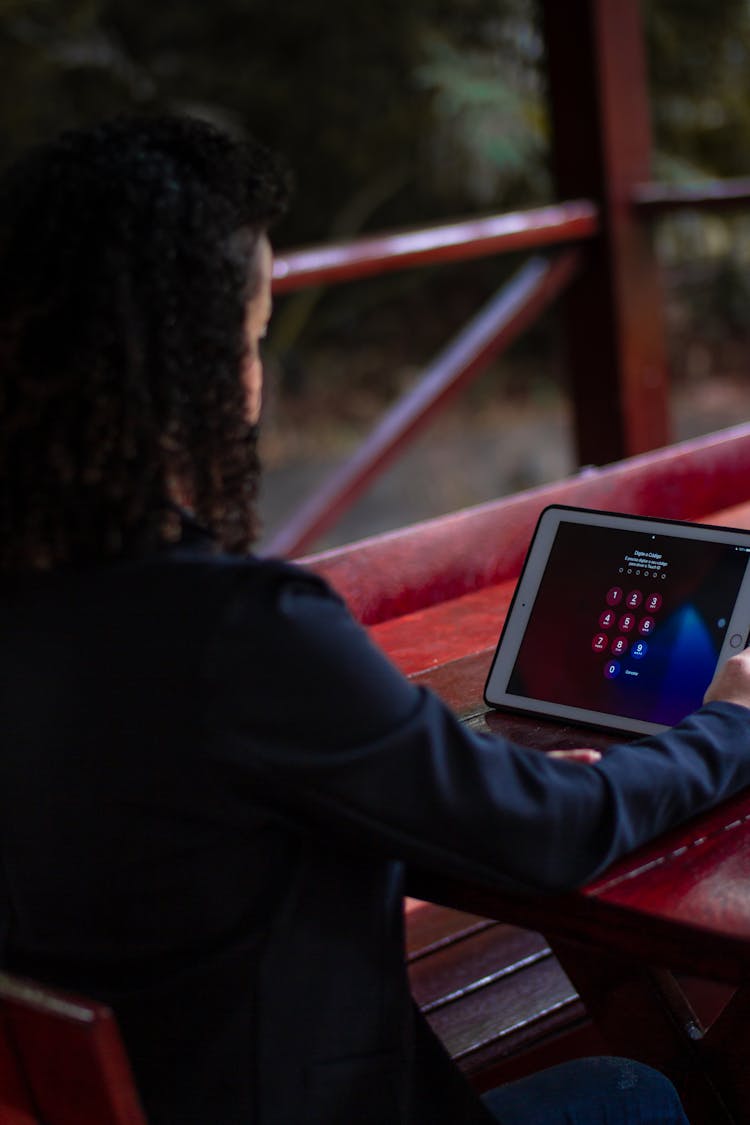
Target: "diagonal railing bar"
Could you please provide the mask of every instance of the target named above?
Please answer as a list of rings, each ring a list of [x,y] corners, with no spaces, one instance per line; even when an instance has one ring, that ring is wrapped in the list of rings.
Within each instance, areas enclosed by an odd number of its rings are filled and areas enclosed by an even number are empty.
[[[273,268],[273,290],[276,295],[318,284],[328,284],[418,266],[473,259],[494,254],[592,238],[599,230],[598,210],[590,200],[575,200],[528,210],[498,214],[431,227],[368,236],[344,243],[278,252]]]
[[[264,553],[293,557],[307,547],[348,509],[374,478],[418,431],[423,428],[457,391],[471,381],[495,357],[510,345],[569,284],[579,270],[582,251],[569,248],[554,259],[536,257],[527,262],[462,330],[426,370],[416,384],[391,407],[359,448],[310,499],[305,502],[274,535]]]

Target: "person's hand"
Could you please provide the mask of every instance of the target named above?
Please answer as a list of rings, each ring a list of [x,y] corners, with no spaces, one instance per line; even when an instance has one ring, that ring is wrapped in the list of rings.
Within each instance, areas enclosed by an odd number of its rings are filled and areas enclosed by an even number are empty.
[[[750,648],[745,650],[731,657],[723,666],[718,669],[705,693],[704,702],[720,701],[736,703],[750,709]]]
[[[585,764],[593,764],[597,762],[601,759],[601,752],[593,748],[574,748],[574,749],[550,751],[548,756],[569,761]]]

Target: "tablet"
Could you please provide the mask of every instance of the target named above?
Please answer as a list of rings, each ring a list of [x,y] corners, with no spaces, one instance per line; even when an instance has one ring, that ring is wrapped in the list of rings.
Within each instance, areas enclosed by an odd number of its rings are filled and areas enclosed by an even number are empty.
[[[670,727],[701,705],[703,695],[718,665],[748,644],[750,628],[750,531],[558,506],[545,508],[539,520],[485,686],[485,700],[490,706],[627,732],[654,733]]]

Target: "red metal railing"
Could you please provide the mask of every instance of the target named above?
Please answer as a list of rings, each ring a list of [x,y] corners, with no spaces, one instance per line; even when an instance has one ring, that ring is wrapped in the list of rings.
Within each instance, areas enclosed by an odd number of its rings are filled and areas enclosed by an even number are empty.
[[[555,262],[537,258],[523,267],[425,370],[416,384],[394,404],[352,457],[337,470],[315,495],[304,501],[267,544],[268,553],[294,556],[309,546],[343,514],[416,433],[422,429],[460,388],[468,384],[525,329],[573,278],[579,266],[579,254],[567,250]],[[282,293],[316,284],[351,280],[404,268],[473,259],[511,251],[593,238],[599,228],[596,208],[589,202],[580,200],[547,207],[360,239],[347,243],[279,254],[274,264],[274,293]]]
[[[329,479],[315,495],[304,501],[267,544],[268,553],[294,556],[308,547],[346,511],[363,491],[458,390],[467,385],[525,329],[568,286],[582,265],[581,251],[568,249],[552,260],[537,258],[527,263],[425,370],[417,383],[391,407],[357,451]],[[591,240],[600,232],[597,208],[591,201],[578,200],[551,206],[420,229],[363,238],[340,244],[308,248],[279,254],[274,265],[274,293],[283,294],[312,285],[327,284],[373,276],[400,269],[473,259],[516,250]],[[679,207],[734,206],[750,203],[750,177],[726,181],[676,186],[652,183],[637,185],[630,198],[633,205],[645,215]]]
[[[279,254],[274,263],[274,292],[280,294],[315,284],[343,281],[411,267],[466,260],[521,249],[528,249],[592,237],[598,230],[597,209],[589,200],[579,200],[530,210],[489,216],[460,222],[357,239],[346,243],[307,248]]]
[[[746,207],[750,202],[750,177],[738,177],[719,180],[680,184],[646,183],[637,185],[633,192],[633,201],[642,213],[655,213],[680,209],[690,209]]]
[[[568,284],[579,268],[580,254],[576,249],[569,249],[552,261],[539,257],[532,259],[493,297],[425,371],[418,382],[398,400],[357,450],[308,501],[304,502],[269,543],[269,553],[288,556],[299,553],[335,522],[407,443],[422,429],[456,392],[472,380],[490,361],[510,344]]]

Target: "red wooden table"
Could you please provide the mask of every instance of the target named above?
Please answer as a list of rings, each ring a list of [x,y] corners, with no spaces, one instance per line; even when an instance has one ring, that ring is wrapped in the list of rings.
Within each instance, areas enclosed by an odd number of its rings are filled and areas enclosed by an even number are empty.
[[[749,1125],[750,1115],[750,947],[750,792],[687,824],[627,858],[579,893],[553,898],[513,899],[482,887],[451,884],[441,878],[430,891],[435,901],[544,933],[612,1051],[648,1061],[671,1074],[681,1090],[693,1125]],[[545,504],[558,503],[750,528],[750,425],[744,425],[598,469],[585,470],[574,478],[310,558],[307,562],[336,586],[376,640],[403,671],[436,691],[468,724],[538,748],[604,744],[612,739],[555,723],[489,712],[481,699],[485,676],[537,517]]]
[[[750,796],[749,792],[688,823],[623,860],[578,894],[518,900],[481,887],[439,881],[434,888],[434,899],[543,932],[612,1051],[647,1061],[670,1074],[679,1086],[694,1124],[750,1123]],[[441,695],[469,725],[540,749],[580,744],[605,746],[616,738],[552,722],[488,711],[482,699],[484,680],[515,583],[511,579],[370,627],[373,636],[403,670]],[[712,994],[713,1005],[727,1001],[719,1014],[712,1010],[710,1026],[695,1012],[676,973],[721,982],[730,987]],[[706,521],[750,528],[750,503],[713,513]]]

